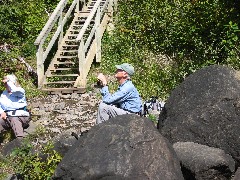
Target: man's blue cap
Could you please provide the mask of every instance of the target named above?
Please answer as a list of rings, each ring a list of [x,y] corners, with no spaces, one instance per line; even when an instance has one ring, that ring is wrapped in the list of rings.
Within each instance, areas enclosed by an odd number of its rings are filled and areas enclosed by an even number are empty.
[[[128,73],[128,75],[132,76],[134,73],[134,67],[130,64],[126,63],[122,63],[124,64],[114,66],[116,67],[116,68],[124,71]]]

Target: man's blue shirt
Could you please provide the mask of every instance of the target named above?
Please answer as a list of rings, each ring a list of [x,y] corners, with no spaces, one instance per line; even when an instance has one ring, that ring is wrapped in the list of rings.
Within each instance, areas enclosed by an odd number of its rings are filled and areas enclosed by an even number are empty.
[[[132,81],[128,80],[126,80],[123,84],[119,85],[118,89],[115,93],[111,94],[110,93],[108,89],[108,86],[104,86],[101,90],[101,93],[103,97],[103,102],[107,104],[111,104],[116,105],[120,108],[130,112],[136,113],[134,112],[140,112],[142,108],[142,104],[141,99],[137,90],[133,84]]]

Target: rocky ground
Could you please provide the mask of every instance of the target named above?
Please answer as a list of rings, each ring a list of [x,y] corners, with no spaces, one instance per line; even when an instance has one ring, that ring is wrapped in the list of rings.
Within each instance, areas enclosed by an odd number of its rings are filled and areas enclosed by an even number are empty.
[[[31,108],[32,116],[32,130],[37,126],[43,127],[47,131],[46,136],[42,141],[46,141],[59,134],[63,132],[74,132],[78,133],[83,132],[90,129],[94,125],[96,121],[97,111],[99,100],[97,97],[97,93],[75,94],[68,94],[64,95],[60,94],[56,95],[48,95],[47,97],[30,99],[29,106]],[[31,127],[30,129],[25,131],[31,131]]]
[[[39,144],[43,144],[57,136],[63,133],[71,135],[72,132],[79,134],[88,130],[93,126],[94,126],[96,121],[98,104],[101,98],[97,98],[97,92],[89,92],[84,94],[75,94],[77,93],[63,95],[61,94],[49,95],[45,97],[38,97],[28,100],[28,107],[30,110],[32,115],[32,119],[29,127],[25,131],[26,135],[35,133],[39,131],[41,132],[41,137],[38,136],[34,143]],[[8,143],[7,140],[1,144],[1,150],[4,145]]]

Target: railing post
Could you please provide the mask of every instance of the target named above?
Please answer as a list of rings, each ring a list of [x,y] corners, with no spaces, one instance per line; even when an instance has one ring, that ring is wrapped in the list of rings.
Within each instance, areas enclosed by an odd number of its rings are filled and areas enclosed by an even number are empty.
[[[37,47],[37,54],[36,52],[37,60],[37,67],[38,83],[38,88],[41,88],[43,84],[44,71],[43,56],[43,46],[42,48],[43,44],[41,42]]]
[[[59,37],[58,46],[58,48],[61,42],[62,42],[63,36],[63,7],[65,6],[62,5],[60,14],[59,19],[58,26],[62,27],[61,28],[61,31]]]
[[[117,10],[117,6],[118,0],[114,0],[113,3],[114,12],[118,11]]]
[[[101,14],[100,9],[100,5],[97,10],[96,19],[95,18],[96,28],[95,36],[96,38],[96,62],[101,62],[101,40],[100,33],[101,29],[100,22],[100,12]]]
[[[80,3],[81,5],[80,0],[77,0],[75,11],[77,14],[80,10]]]
[[[78,87],[79,86],[84,87],[85,85],[85,71],[84,67],[85,61],[85,53],[84,42],[83,37],[80,41],[80,45],[78,50],[79,66],[79,71],[80,75],[78,79],[77,84],[73,85],[76,87],[76,86]]]
[[[114,28],[113,19],[113,10],[114,0],[109,0],[108,9],[109,22],[107,28],[107,30],[111,32]]]

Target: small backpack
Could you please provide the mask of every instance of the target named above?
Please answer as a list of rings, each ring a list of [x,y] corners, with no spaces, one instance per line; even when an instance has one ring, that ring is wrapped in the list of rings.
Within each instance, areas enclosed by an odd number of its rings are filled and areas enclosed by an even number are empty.
[[[155,111],[156,113],[156,111],[160,113],[162,110],[165,104],[166,103],[162,101],[158,101],[157,98],[158,97],[153,97],[155,96],[151,97],[148,101],[147,99],[143,104],[142,109],[142,116],[147,116],[145,115],[152,113],[150,112]]]

